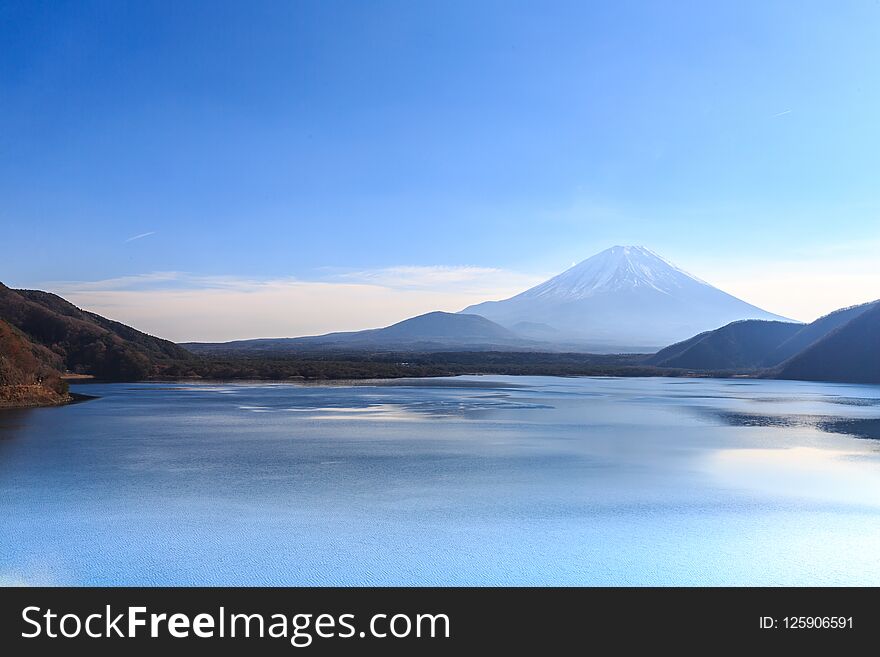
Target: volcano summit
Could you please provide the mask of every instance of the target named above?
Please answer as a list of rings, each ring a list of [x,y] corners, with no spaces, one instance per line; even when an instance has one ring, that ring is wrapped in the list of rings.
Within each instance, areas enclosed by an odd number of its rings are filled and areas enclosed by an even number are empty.
[[[557,341],[580,341],[598,350],[617,349],[648,350],[685,339],[703,331],[714,329],[736,320],[755,319],[790,321],[739,299],[687,273],[645,247],[639,246],[614,246],[589,258],[558,275],[509,299],[480,303],[464,309],[463,313],[480,315],[528,337],[530,331],[539,326],[545,340],[552,331]]]

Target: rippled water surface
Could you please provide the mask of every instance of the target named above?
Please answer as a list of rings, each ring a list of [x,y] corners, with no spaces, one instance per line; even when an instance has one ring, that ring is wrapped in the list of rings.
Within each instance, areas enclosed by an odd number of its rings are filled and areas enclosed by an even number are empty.
[[[540,585],[545,584],[660,585],[880,584],[880,387],[746,380],[461,377],[347,385],[241,384],[125,384],[77,386],[76,390],[100,398],[60,408],[0,412],[0,584]]]

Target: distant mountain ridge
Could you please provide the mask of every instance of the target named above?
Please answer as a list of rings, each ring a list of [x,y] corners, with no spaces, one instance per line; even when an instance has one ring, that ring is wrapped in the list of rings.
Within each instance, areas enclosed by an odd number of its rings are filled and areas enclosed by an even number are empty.
[[[702,370],[752,370],[761,369],[778,363],[772,357],[782,344],[794,336],[802,329],[801,325],[784,322],[757,320],[741,320],[715,330],[702,333],[687,340],[667,347],[645,361],[655,366]]]
[[[794,356],[835,330],[842,327],[868,310],[878,302],[866,303],[839,309],[821,317],[811,323],[805,325],[788,340],[779,345],[769,360],[767,364],[779,364]]]
[[[60,403],[68,398],[62,373],[81,373],[118,381],[157,378],[361,378],[373,376],[418,376],[463,373],[510,373],[697,376],[738,374],[793,379],[880,383],[880,300],[839,310],[806,325],[775,320],[739,320],[697,334],[650,354],[629,353],[610,356],[585,353],[583,341],[570,348],[558,329],[536,316],[506,327],[478,314],[430,312],[381,328],[308,337],[246,340],[229,343],[190,343],[183,347],[79,308],[56,295],[36,290],[13,290],[0,283],[0,407]],[[631,301],[633,289],[662,294],[676,285],[684,288],[705,283],[682,281],[676,268],[644,271],[640,263],[644,251],[610,253],[620,266],[611,269],[590,265],[591,274],[559,284],[538,286],[538,298],[558,298],[562,289],[566,298],[593,299],[596,291],[623,290]],[[713,297],[723,294],[707,285]],[[199,358],[200,353],[223,358]]]
[[[751,320],[732,323],[713,331],[708,331],[663,349],[647,359],[645,363],[658,367],[687,369],[697,371],[752,370],[774,378],[880,383],[880,300],[835,311],[806,325]]]
[[[525,322],[542,324],[557,331],[557,340],[580,340],[595,345],[625,345],[631,348],[646,351],[682,340],[700,332],[717,328],[736,320],[751,319],[791,321],[745,302],[687,273],[648,249],[640,246],[615,246],[595,255],[548,280],[506,300],[485,302],[467,307],[461,312],[481,315],[503,326],[512,328]]]
[[[880,383],[880,301],[857,307],[861,312],[852,313],[853,309],[847,309],[841,312],[847,313],[848,321],[838,324],[826,323],[831,328],[823,336],[770,371],[766,375],[774,378],[862,383]]]
[[[481,316],[435,311],[404,320],[383,328],[292,338],[266,338],[218,343],[182,343],[185,347],[196,353],[234,353],[239,352],[260,353],[282,353],[286,351],[312,351],[321,349],[338,350],[438,350],[460,349],[479,350],[525,348],[534,345],[509,330]]]

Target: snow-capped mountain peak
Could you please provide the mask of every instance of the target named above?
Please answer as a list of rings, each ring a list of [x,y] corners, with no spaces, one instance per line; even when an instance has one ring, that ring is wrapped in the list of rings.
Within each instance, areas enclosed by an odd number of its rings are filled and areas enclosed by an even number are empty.
[[[581,262],[560,274],[518,296],[526,298],[554,297],[572,299],[583,299],[599,294],[628,289],[649,288],[665,294],[671,294],[687,285],[707,285],[706,283],[682,270],[655,253],[643,246],[614,246]]]
[[[515,331],[517,325],[538,323],[568,339],[588,341],[598,347],[642,349],[667,345],[740,319],[786,320],[722,291],[686,272],[643,246],[614,246],[587,259],[545,282],[506,300],[486,302],[469,307],[462,312],[481,315]]]

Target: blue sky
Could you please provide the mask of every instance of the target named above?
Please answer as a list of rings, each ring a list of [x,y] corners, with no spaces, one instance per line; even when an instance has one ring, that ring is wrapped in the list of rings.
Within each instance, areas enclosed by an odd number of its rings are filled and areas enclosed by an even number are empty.
[[[346,290],[315,288],[325,304],[224,334],[287,330],[291,334],[398,319],[420,306],[468,304],[477,296],[506,294],[613,244],[644,244],[705,279],[773,310],[807,319],[838,306],[880,296],[876,249],[880,244],[880,87],[879,4],[871,2],[50,2],[2,2],[0,6],[0,218],[4,233],[0,280],[16,285],[52,287],[90,305],[184,340],[173,313],[156,323],[147,311],[169,290],[223,289],[252,294],[262,284],[374,285],[395,291],[432,290],[417,303],[389,301],[376,316],[345,314]],[[819,272],[821,295],[804,289],[803,281]],[[308,313],[330,316],[336,324],[304,321]],[[185,331],[208,336],[195,323]]]

